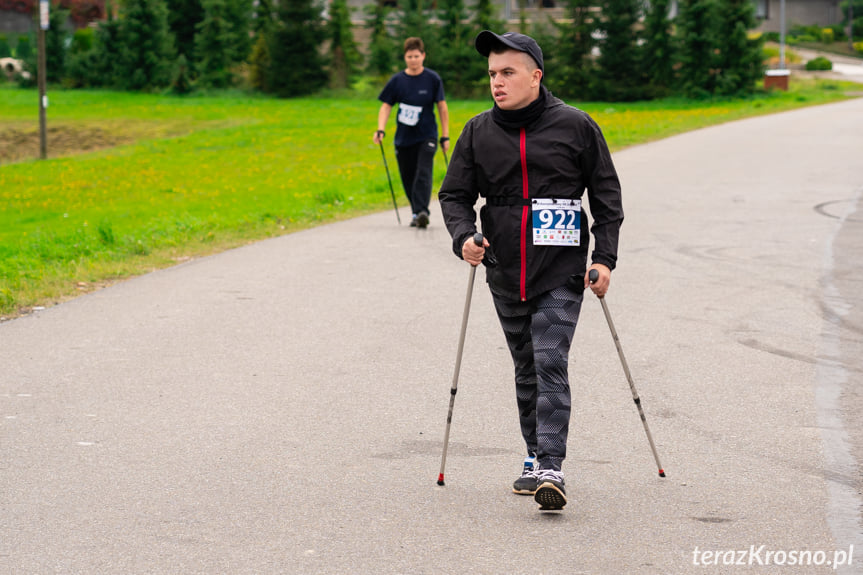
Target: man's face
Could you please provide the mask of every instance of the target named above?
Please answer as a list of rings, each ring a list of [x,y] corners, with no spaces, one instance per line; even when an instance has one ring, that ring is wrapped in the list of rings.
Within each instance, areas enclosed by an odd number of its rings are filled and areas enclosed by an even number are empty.
[[[422,69],[425,56],[425,54],[419,50],[415,49],[405,52],[404,57],[408,72],[416,74]]]
[[[489,53],[488,61],[491,93],[498,107],[504,110],[517,110],[525,107],[538,97],[542,74],[528,54],[512,50],[501,53]]]

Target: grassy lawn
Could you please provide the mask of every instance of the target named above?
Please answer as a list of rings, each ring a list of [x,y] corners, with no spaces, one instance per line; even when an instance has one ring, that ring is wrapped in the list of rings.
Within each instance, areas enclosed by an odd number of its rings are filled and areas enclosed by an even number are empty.
[[[48,126],[48,161],[33,160],[38,153],[37,93],[0,85],[0,315],[8,319],[37,306],[46,306],[106,284],[181,261],[323,223],[393,208],[379,148],[371,142],[378,106],[373,97],[279,100],[236,94],[182,98],[97,91],[49,91]],[[843,99],[845,91],[860,87],[836,82],[799,80],[788,93],[770,93],[743,100],[698,102],[671,100],[632,104],[572,103],[588,111],[599,122],[613,151],[713,124]],[[490,106],[489,101],[450,101],[453,140],[467,119]],[[384,145],[399,205],[405,206],[390,138]],[[436,162],[436,188],[444,176],[443,161]],[[388,133],[395,131],[392,118]]]

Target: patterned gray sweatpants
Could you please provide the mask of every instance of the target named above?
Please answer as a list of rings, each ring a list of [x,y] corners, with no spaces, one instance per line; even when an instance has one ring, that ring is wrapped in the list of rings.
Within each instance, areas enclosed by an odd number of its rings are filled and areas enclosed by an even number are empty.
[[[522,434],[529,454],[537,457],[541,467],[559,470],[565,457],[571,407],[571,397],[568,379],[568,356],[584,295],[566,285],[540,295],[526,302],[514,302],[503,300],[493,294],[493,299],[514,363],[517,404]]]

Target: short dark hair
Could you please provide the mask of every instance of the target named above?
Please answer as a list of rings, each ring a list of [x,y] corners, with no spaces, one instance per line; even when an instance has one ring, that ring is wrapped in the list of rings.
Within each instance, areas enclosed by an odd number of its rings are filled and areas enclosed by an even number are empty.
[[[525,63],[528,71],[529,72],[535,69],[541,69],[536,61],[528,53],[524,52],[518,51],[502,43],[496,43],[490,48],[489,53],[492,54],[502,54],[508,52],[519,52],[523,54]]]
[[[415,37],[410,37],[405,40],[404,45],[404,53],[413,50],[417,50],[421,52],[421,53],[425,53],[424,44],[421,38]]]

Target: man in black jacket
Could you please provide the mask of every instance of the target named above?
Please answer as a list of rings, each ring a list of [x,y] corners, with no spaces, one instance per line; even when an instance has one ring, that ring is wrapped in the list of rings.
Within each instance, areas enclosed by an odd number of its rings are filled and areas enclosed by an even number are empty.
[[[528,451],[522,473],[512,487],[516,494],[532,494],[542,509],[562,509],[566,502],[562,464],[565,458],[571,403],[568,375],[568,355],[585,290],[589,286],[597,296],[605,295],[616,263],[619,229],[623,219],[620,185],[607,145],[597,124],[586,114],[554,97],[543,85],[543,52],[532,38],[516,33],[496,34],[485,30],[474,40],[477,51],[487,58],[494,107],[470,119],[457,142],[439,196],[446,227],[452,236],[454,253],[472,265],[480,265],[487,249],[493,249],[499,265],[486,270],[487,281],[514,362],[517,403],[521,430]],[[481,248],[474,243],[477,197],[486,199],[479,215],[486,240]],[[599,279],[590,285],[586,272],[590,233],[595,239],[590,268],[598,271]],[[593,222],[590,226],[580,201],[586,190]]]

